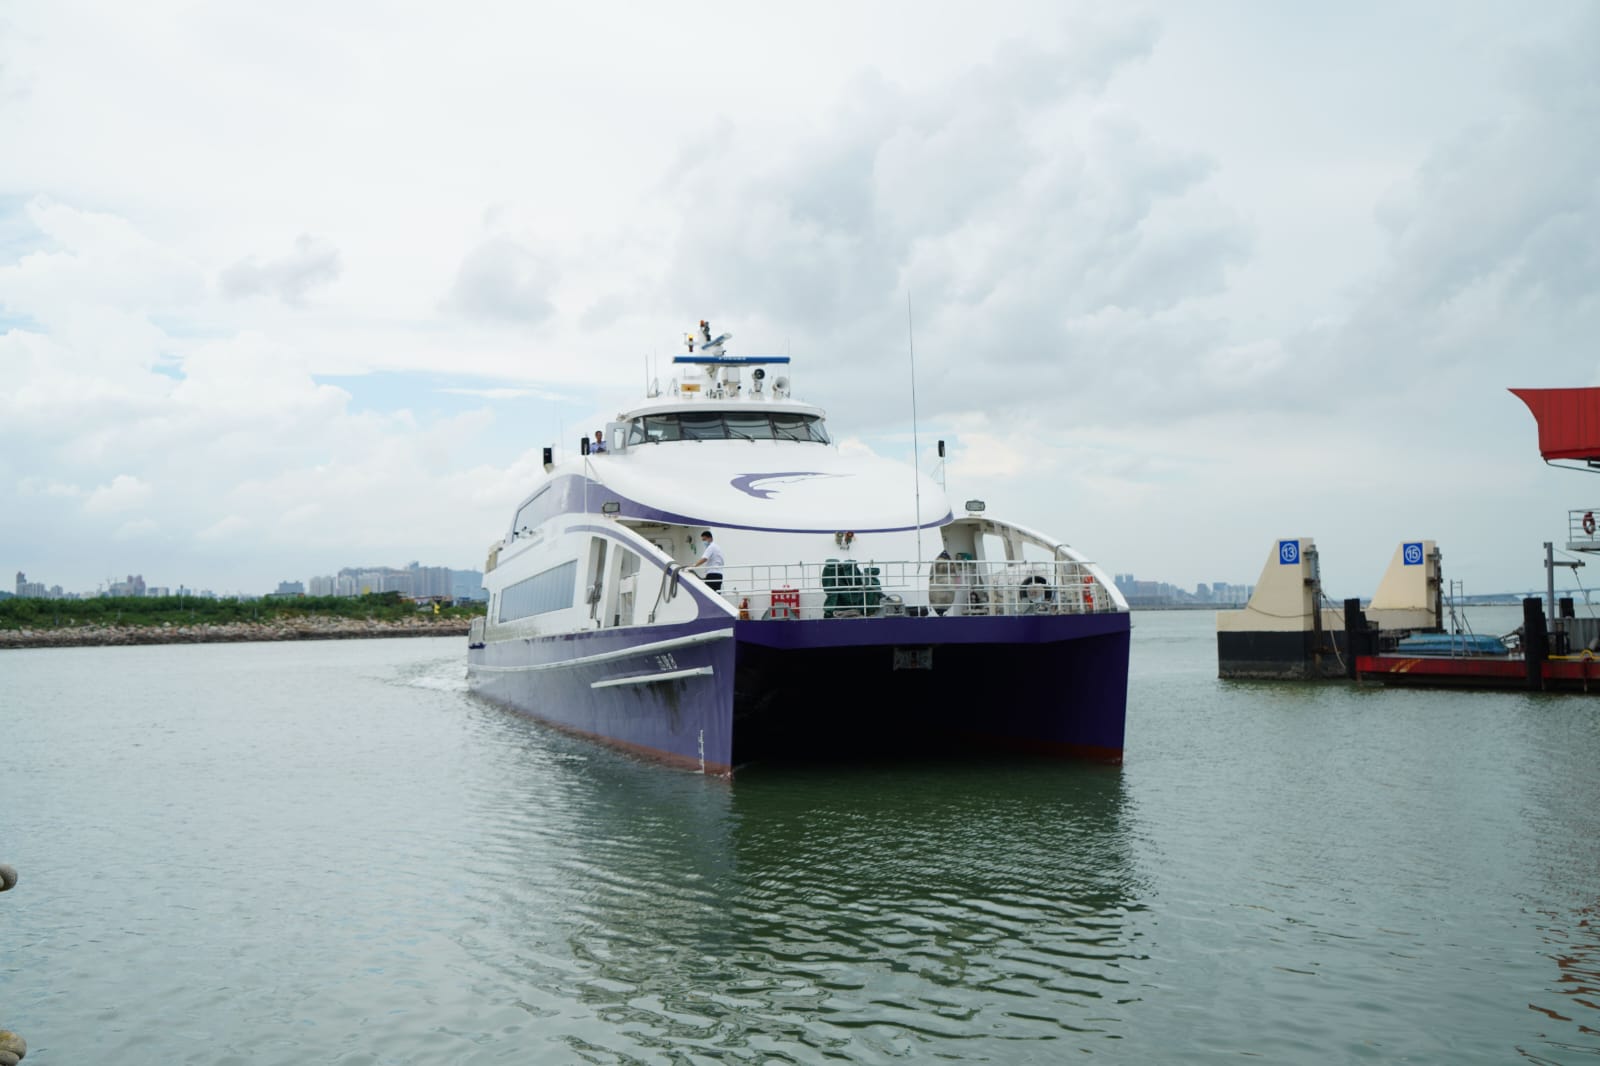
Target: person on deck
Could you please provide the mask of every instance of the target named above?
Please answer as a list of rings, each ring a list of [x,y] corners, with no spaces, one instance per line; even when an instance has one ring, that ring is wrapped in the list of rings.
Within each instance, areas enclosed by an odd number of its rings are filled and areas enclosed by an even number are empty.
[[[936,615],[942,616],[950,609],[956,598],[956,586],[961,583],[960,570],[948,551],[942,550],[932,564],[929,588],[929,602]]]
[[[704,530],[701,535],[703,550],[702,556],[692,565],[695,569],[705,565],[704,581],[714,591],[720,593],[723,580],[722,568],[724,564],[723,552],[715,542],[711,530]]]
[[[605,453],[607,450],[602,431],[596,430],[594,434],[594,442],[590,449],[591,454],[598,453]]]

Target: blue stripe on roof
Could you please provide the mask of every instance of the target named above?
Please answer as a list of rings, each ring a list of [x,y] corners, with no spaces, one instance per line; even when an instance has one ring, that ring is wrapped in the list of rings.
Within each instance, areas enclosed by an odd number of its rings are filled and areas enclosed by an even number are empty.
[[[786,364],[790,362],[790,356],[706,356],[680,355],[674,357],[673,363],[721,366],[735,366],[769,364]]]

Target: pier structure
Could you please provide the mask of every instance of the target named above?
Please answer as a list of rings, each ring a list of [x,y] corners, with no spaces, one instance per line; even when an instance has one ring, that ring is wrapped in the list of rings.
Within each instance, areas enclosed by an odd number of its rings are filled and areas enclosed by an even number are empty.
[[[1434,540],[1403,541],[1397,547],[1366,609],[1357,599],[1336,606],[1326,598],[1321,585],[1318,549],[1310,536],[1275,541],[1246,607],[1217,613],[1219,678],[1302,679],[1354,677],[1354,656],[1377,648],[1377,632],[1437,632],[1442,616],[1441,555]]]
[[[1523,599],[1523,624],[1503,641],[1490,638],[1450,639],[1431,646],[1412,640],[1380,641],[1380,646],[1355,657],[1355,674],[1359,679],[1390,684],[1430,685],[1480,689],[1499,688],[1600,692],[1600,618],[1578,618],[1573,597],[1556,597],[1555,573],[1558,567],[1580,568],[1600,550],[1599,506],[1568,509],[1564,559],[1557,559],[1555,541],[1543,542],[1546,596]],[[1536,418],[1540,453],[1548,465],[1588,472],[1600,472],[1600,388],[1511,389]]]

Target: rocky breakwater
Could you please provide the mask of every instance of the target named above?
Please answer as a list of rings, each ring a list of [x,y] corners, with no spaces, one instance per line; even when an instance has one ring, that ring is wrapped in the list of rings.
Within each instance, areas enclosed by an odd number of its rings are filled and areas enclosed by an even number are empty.
[[[0,1029],[0,1066],[16,1066],[19,1061],[26,1056],[27,1048],[26,1041],[18,1034],[10,1030]],[[8,864],[0,864],[0,892],[8,891],[16,885],[18,878],[16,870]]]
[[[182,625],[167,623],[146,626],[108,625],[0,630],[0,648],[22,648],[336,639],[442,636],[466,636],[470,623],[465,619],[419,616],[394,620],[354,619],[331,617],[307,617],[261,621]]]

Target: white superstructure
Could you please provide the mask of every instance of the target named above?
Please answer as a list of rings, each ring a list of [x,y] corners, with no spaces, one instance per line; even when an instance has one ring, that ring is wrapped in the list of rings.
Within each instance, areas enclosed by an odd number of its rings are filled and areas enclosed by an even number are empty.
[[[734,616],[770,617],[776,590],[784,617],[791,593],[800,593],[799,617],[856,617],[851,610],[948,610],[955,614],[1127,610],[1119,592],[1096,566],[1064,543],[976,511],[956,515],[938,483],[891,459],[840,451],[827,432],[824,409],[794,399],[784,357],[727,357],[717,352],[635,408],[622,412],[606,427],[607,448],[547,465],[547,477],[520,503],[503,538],[491,548],[484,579],[491,592],[488,633],[523,620],[527,602],[504,609],[506,589],[570,561],[575,603],[537,613],[553,615],[534,625],[515,625],[518,633],[576,627],[647,625],[680,620],[673,588],[699,556],[701,530],[712,529],[728,560],[720,600]],[[830,607],[828,594],[855,589],[839,585],[840,571],[872,592],[874,602]],[[615,542],[610,561],[585,550],[590,540]],[[575,513],[591,518],[579,537],[569,532]]]

